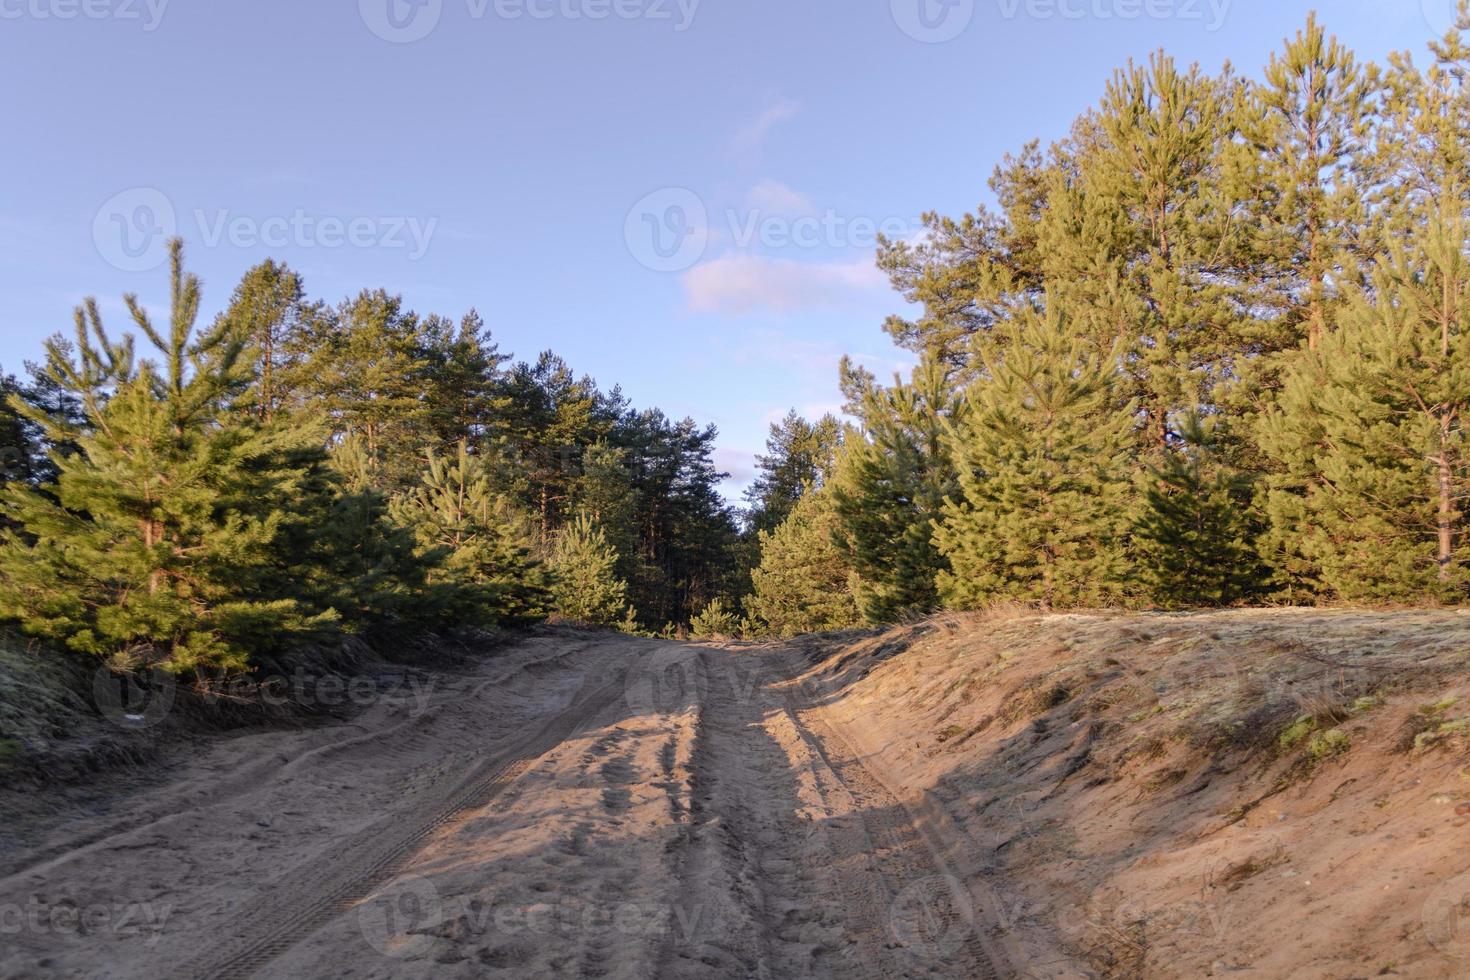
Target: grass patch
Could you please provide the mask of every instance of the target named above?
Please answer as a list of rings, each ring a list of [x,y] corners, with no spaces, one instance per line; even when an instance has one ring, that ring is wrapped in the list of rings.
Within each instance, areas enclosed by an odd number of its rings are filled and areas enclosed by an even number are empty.
[[[1414,739],[1413,748],[1415,752],[1425,752],[1466,734],[1470,729],[1470,719],[1458,719],[1437,724],[1433,727],[1417,734]]]
[[[1470,731],[1470,718],[1447,719],[1445,715],[1460,703],[1461,698],[1457,696],[1447,696],[1436,702],[1422,706],[1405,724],[1399,746],[1401,751],[1420,753],[1442,746],[1463,736]]]
[[[965,734],[965,730],[962,726],[952,725],[939,732],[936,739],[940,743],[948,742]]]
[[[1277,743],[1281,753],[1288,753],[1300,749],[1304,750],[1303,755],[1308,764],[1314,766],[1319,763],[1347,753],[1351,747],[1351,739],[1348,733],[1338,728],[1323,728],[1323,720],[1318,716],[1307,715],[1299,718],[1281,732]]]
[[[1320,762],[1333,757],[1347,753],[1351,747],[1351,740],[1347,733],[1339,729],[1335,729],[1327,731],[1314,733],[1307,745],[1307,757],[1314,762]]]
[[[1304,742],[1317,730],[1318,722],[1314,716],[1304,716],[1299,718],[1284,730],[1278,738],[1278,745],[1283,752],[1288,752],[1294,749]]]

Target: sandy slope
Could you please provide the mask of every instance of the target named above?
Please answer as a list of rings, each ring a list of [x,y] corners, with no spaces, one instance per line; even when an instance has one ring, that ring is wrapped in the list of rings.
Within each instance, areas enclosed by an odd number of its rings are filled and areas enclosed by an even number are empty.
[[[166,783],[129,794],[101,814],[71,813],[0,871],[0,976],[683,977],[868,977],[993,975],[968,899],[896,799],[839,746],[826,742],[802,719],[802,690],[787,681],[802,663],[796,648],[744,651],[607,637],[566,636],[530,640],[468,675],[437,674],[428,694],[414,703],[384,703],[340,728],[222,740],[170,772]]]
[[[824,716],[868,756],[867,765],[948,845],[943,852],[986,909],[982,922],[1030,976],[1053,976],[1077,970],[1104,977],[1470,977],[1470,614],[1276,611],[1184,616],[949,617],[876,636],[805,640],[809,667],[801,682]]]

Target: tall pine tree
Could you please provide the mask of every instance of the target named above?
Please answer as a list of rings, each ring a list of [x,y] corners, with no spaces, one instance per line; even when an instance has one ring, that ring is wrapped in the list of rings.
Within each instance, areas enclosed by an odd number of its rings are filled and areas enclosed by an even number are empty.
[[[429,566],[428,580],[449,621],[465,627],[525,624],[544,618],[548,604],[548,578],[540,562],[533,557],[526,525],[518,525],[507,501],[492,488],[489,468],[461,441],[455,456],[447,458],[431,453],[420,484],[394,500],[391,510],[394,521],[413,531],[421,547],[421,556]]]
[[[1278,408],[1262,419],[1261,444],[1297,483],[1277,486],[1269,500],[1277,535],[1293,539],[1331,595],[1347,600],[1411,602],[1426,596],[1459,603],[1466,598],[1470,575],[1461,543],[1465,530],[1464,506],[1470,489],[1465,423],[1470,404],[1470,266],[1464,251],[1469,226],[1452,187],[1408,248],[1399,248],[1378,274],[1374,292],[1357,295],[1339,328],[1317,351],[1304,353],[1290,373]]]

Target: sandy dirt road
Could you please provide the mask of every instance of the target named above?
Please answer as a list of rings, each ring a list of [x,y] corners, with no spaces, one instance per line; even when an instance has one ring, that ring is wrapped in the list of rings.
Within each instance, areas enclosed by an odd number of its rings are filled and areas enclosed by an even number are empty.
[[[68,814],[0,865],[0,977],[610,977],[614,978],[1003,977],[974,903],[921,826],[794,681],[799,655],[792,649],[745,650],[590,635],[560,634],[531,638],[468,672],[433,674],[421,685],[374,703],[346,726],[222,739],[101,811]]]

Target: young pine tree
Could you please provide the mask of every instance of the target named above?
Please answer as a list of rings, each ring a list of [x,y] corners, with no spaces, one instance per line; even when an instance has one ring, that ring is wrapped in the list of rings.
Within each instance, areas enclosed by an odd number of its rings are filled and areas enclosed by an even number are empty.
[[[20,484],[6,488],[5,509],[19,527],[0,534],[0,617],[18,620],[25,632],[107,660],[120,669],[153,663],[173,671],[247,667],[250,653],[332,627],[337,617],[283,596],[281,543],[303,489],[323,459],[319,433],[301,426],[250,421],[233,406],[252,382],[247,338],[225,325],[196,336],[199,281],[183,271],[181,242],[172,243],[172,317],[169,330],[159,330],[132,296],[126,297],[136,325],[160,355],[161,363],[135,360],[133,339],[110,341],[92,300],[77,312],[76,358],[58,338],[48,345],[48,371],[57,385],[73,394],[84,408],[84,422],[76,427],[16,398],[11,404],[44,430],[51,444],[75,444],[75,453],[51,457],[59,478],[39,491]]]
[[[740,637],[742,624],[740,618],[724,599],[717,597],[709,602],[704,608],[692,617],[690,625],[690,636],[699,639],[713,639],[720,640]]]
[[[639,496],[629,464],[627,450],[614,446],[603,440],[588,446],[582,453],[580,472],[576,493],[577,506],[601,529],[618,556],[618,575],[626,580],[636,571],[636,518],[639,502]]]
[[[785,522],[772,531],[759,533],[760,565],[752,572],[753,593],[745,602],[747,614],[767,632],[783,637],[807,633],[839,630],[861,625],[862,619],[853,593],[852,572],[845,554],[833,543],[838,521],[829,492],[811,489],[797,503]]]
[[[609,543],[603,530],[589,515],[582,513],[560,531],[554,546],[551,563],[553,573],[556,608],[566,618],[589,625],[605,627],[618,625],[626,620],[628,611],[627,584],[617,575],[618,553]]]
[[[837,524],[833,540],[846,553],[856,575],[856,599],[866,621],[875,625],[932,611],[937,606],[936,575],[948,566],[933,540],[933,525],[953,484],[953,471],[943,434],[946,420],[954,415],[958,405],[945,366],[931,359],[916,368],[911,383],[897,382],[892,388],[869,388],[862,397],[863,432],[849,432],[840,451],[830,485]]]
[[[544,617],[547,603],[546,576],[502,498],[493,491],[486,466],[461,443],[455,457],[448,459],[429,454],[429,467],[419,485],[394,500],[390,509],[395,522],[413,531],[420,546],[420,555],[429,565],[428,578],[449,622],[464,626],[495,626],[533,622]]]
[[[972,610],[998,600],[1017,600],[1051,608],[1106,604],[1122,598],[1127,570],[1125,542],[1130,508],[1130,460],[1135,444],[1134,405],[1118,403],[1113,357],[1100,356],[1086,339],[1070,332],[1059,314],[1029,316],[1009,326],[1002,356],[986,353],[986,377],[973,386],[962,422],[952,428],[950,439],[961,495],[947,502],[934,538],[953,569],[939,575],[939,588],[948,606]]]
[[[389,493],[412,485],[423,463],[423,449],[432,439],[435,406],[431,402],[433,361],[423,320],[403,306],[402,299],[383,290],[366,290],[315,322],[301,340],[312,345],[296,373],[301,381],[301,395],[328,415],[336,438],[355,436],[376,462],[371,472],[377,488]]]
[[[1150,601],[1167,608],[1228,606],[1257,592],[1265,574],[1252,546],[1253,528],[1249,513],[1252,494],[1251,480],[1225,462],[1214,422],[1195,413],[1178,422],[1179,442],[1170,448],[1163,466],[1152,470],[1146,484],[1142,511],[1133,528],[1139,577]]]
[[[1279,406],[1262,420],[1260,441],[1294,484],[1279,483],[1268,499],[1274,533],[1313,564],[1323,589],[1348,601],[1414,602],[1427,597],[1457,603],[1470,595],[1470,564],[1463,550],[1465,500],[1470,496],[1470,461],[1465,423],[1470,404],[1470,266],[1463,248],[1469,228],[1452,189],[1407,248],[1397,248],[1377,277],[1374,293],[1360,293],[1352,302],[1341,327],[1315,352],[1304,352],[1288,375]]]

